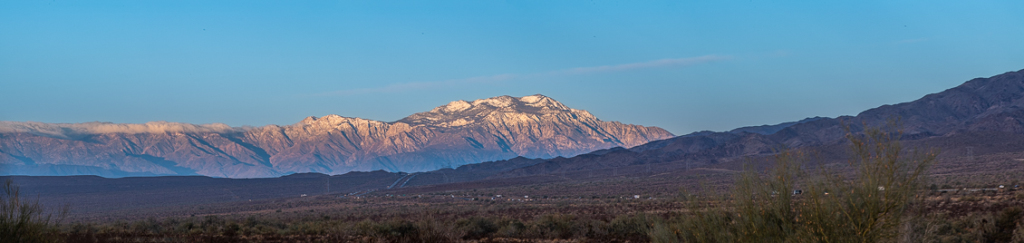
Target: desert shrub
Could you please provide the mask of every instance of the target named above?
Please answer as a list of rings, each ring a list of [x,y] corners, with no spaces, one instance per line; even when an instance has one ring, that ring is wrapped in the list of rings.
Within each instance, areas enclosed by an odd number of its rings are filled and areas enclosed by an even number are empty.
[[[732,225],[734,217],[724,209],[712,206],[705,210],[698,209],[694,211],[694,207],[690,207],[691,214],[687,216],[678,218],[670,222],[668,227],[674,231],[678,236],[678,240],[685,242],[738,242],[735,238],[735,229]]]
[[[477,217],[472,217],[465,219],[461,219],[456,222],[456,226],[465,233],[464,234],[463,239],[478,239],[482,238],[487,237],[499,230],[499,226],[492,220],[487,218]]]
[[[198,228],[207,233],[216,233],[220,231],[222,227],[226,222],[224,219],[217,216],[211,216],[207,216],[203,217],[200,223]]]
[[[357,226],[360,235],[368,236],[381,239],[388,239],[397,242],[411,242],[418,234],[416,226],[411,222],[404,220],[394,220],[385,222],[377,223],[368,220],[362,222]]]
[[[898,140],[900,132],[887,132],[880,129],[866,129],[862,135],[847,134],[854,155],[848,166],[856,174],[848,179],[838,172],[827,170],[823,165],[816,170],[802,170],[806,156],[799,152],[785,151],[776,155],[774,167],[767,173],[761,174],[749,169],[738,177],[734,188],[728,196],[707,193],[702,196],[693,196],[685,198],[689,213],[665,228],[674,229],[678,238],[686,242],[881,242],[896,241],[901,233],[900,228],[907,207],[916,197],[921,181],[921,175],[935,158],[935,153],[907,155]],[[791,193],[799,183],[803,192],[798,197]]]
[[[56,227],[67,212],[67,208],[56,214],[46,214],[43,208],[38,201],[27,200],[23,199],[20,193],[20,188],[14,184],[12,180],[7,180],[3,187],[3,192],[0,196],[0,242],[58,242],[57,231]]]
[[[642,213],[631,215],[621,215],[612,220],[609,224],[607,232],[609,237],[617,239],[626,239],[632,241],[643,241],[643,239],[647,237],[653,226],[659,222],[660,217],[650,215]]]
[[[149,234],[158,234],[162,232],[162,228],[159,222],[157,222],[155,218],[150,217],[145,220],[132,223],[130,231],[134,233]]]
[[[984,232],[994,231],[994,221],[991,214],[970,214],[965,217],[954,224],[954,232],[957,234],[946,234],[958,242],[972,242],[984,240]]]
[[[800,213],[808,215],[804,225],[812,225],[811,240],[832,242],[841,241],[878,242],[898,239],[900,226],[907,206],[915,199],[922,180],[921,176],[936,157],[936,151],[925,154],[918,153],[906,156],[903,148],[898,140],[900,132],[886,132],[880,129],[867,129],[864,136],[849,135],[855,157],[850,165],[858,167],[855,178],[843,178],[832,173],[823,173],[825,179],[816,183],[811,183],[810,193],[806,203],[800,207]],[[836,193],[824,196],[823,191],[831,191]]]
[[[939,242],[933,238],[936,234],[935,230],[937,230],[940,222],[939,218],[946,217],[945,215],[935,215],[937,214],[930,215],[914,212],[914,215],[904,220],[901,230],[902,232],[897,242]]]
[[[658,243],[672,243],[679,242],[679,239],[673,231],[668,225],[663,223],[659,223],[654,225],[652,229],[649,231],[649,235],[651,242]]]
[[[413,242],[456,242],[464,233],[460,232],[453,224],[449,224],[436,220],[424,219],[417,222],[418,233]]]
[[[183,221],[181,222],[175,226],[174,230],[177,232],[186,233],[191,233],[193,229],[197,229],[195,228],[197,227],[195,223],[190,221]]]
[[[986,242],[1009,242],[1013,237],[1013,232],[1017,227],[1020,220],[1024,214],[1024,211],[1017,207],[1008,207],[1003,210],[996,216],[993,227],[985,234],[985,238]]]
[[[743,242],[763,241],[768,242],[785,242],[796,233],[798,221],[797,215],[794,209],[794,193],[796,180],[800,173],[800,165],[797,157],[802,155],[791,152],[784,152],[776,156],[776,162],[767,176],[761,176],[750,168],[738,178],[731,198],[734,203],[736,218],[736,239]]]
[[[586,218],[586,219],[579,222],[580,226],[579,225],[580,232],[576,232],[576,237],[582,237],[582,239],[587,239],[595,241],[605,240],[606,241],[610,241],[612,237],[609,231],[611,227],[610,222],[602,220],[590,218]],[[646,240],[644,236],[644,238],[638,238],[641,240]]]
[[[1013,238],[1012,236],[1011,242],[1016,243],[1024,243],[1024,222],[1018,222],[1017,226],[1013,233]]]
[[[576,223],[576,216],[572,215],[558,214],[546,214],[535,220],[532,228],[537,237],[551,239],[572,239],[575,235],[584,236],[586,231]]]
[[[225,236],[230,237],[234,237],[238,235],[240,233],[241,229],[241,225],[238,224],[234,222],[231,222],[224,226],[222,230],[222,234]]]
[[[406,220],[394,219],[394,220],[378,223],[367,220],[356,224],[356,234],[373,238],[385,242],[451,242],[456,240],[457,233],[453,231],[454,225],[444,225],[436,221],[430,220],[425,220],[418,222],[414,222]]]
[[[503,225],[495,232],[495,236],[501,237],[512,238],[520,238],[524,236],[528,228],[522,221],[516,220],[513,219],[507,222]]]

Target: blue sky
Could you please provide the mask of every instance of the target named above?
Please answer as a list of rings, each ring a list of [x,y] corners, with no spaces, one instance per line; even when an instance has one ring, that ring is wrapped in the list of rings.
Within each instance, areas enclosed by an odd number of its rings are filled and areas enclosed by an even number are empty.
[[[587,110],[604,120],[663,127],[677,134],[798,120],[806,117],[850,115],[881,105],[908,101],[958,85],[970,79],[1024,69],[1024,2],[1020,1],[781,1],[646,1],[642,3],[605,1],[147,1],[0,1],[0,120],[55,122],[107,121],[121,123],[156,121],[242,125],[292,124],[307,116],[337,115],[391,121],[456,100],[471,100],[495,96],[545,94],[574,108]]]

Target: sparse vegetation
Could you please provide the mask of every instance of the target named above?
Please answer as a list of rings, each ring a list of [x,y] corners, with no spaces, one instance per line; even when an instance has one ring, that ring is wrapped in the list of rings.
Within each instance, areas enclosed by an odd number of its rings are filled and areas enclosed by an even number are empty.
[[[347,205],[335,210],[317,209],[311,212],[308,208],[319,208],[321,204],[296,205],[298,210],[234,215],[154,218],[127,222],[79,223],[63,226],[63,235],[71,242],[95,242],[81,239],[103,239],[107,242],[132,242],[150,239],[176,239],[180,242],[410,242],[430,241],[451,242],[528,242],[541,241],[622,242],[676,242],[688,240],[695,242],[712,242],[720,236],[738,217],[725,214],[712,214],[723,205],[714,204],[698,210],[706,220],[692,220],[695,213],[681,203],[695,202],[670,199],[645,200],[589,199],[555,199],[525,203],[477,201],[429,201],[422,199],[401,199],[378,197],[365,199],[364,203]],[[1007,208],[1024,207],[1024,202],[1014,200],[1012,190],[978,197],[976,203],[955,200],[964,195],[953,195],[949,202],[940,195],[927,197],[906,213],[898,242],[986,242],[1005,232],[1013,217]],[[681,225],[693,230],[690,239],[679,238]],[[1011,236],[1019,238],[1021,221],[1018,217]],[[804,199],[794,197],[797,203]]]
[[[655,238],[661,241],[706,242],[894,242],[907,232],[901,231],[907,209],[918,194],[923,173],[935,157],[935,153],[918,154],[908,157],[898,140],[899,133],[867,128],[863,136],[848,135],[855,158],[849,164],[854,170],[833,171],[822,165],[815,169],[802,169],[806,156],[794,151],[785,151],[776,156],[776,162],[769,172],[763,174],[748,170],[739,177],[730,195],[716,195],[712,193],[688,198],[689,212],[670,222],[667,227],[677,233],[675,238],[660,236]],[[850,177],[845,177],[841,171],[857,171]]]
[[[56,234],[60,232],[55,228],[66,213],[66,209],[55,215],[46,213],[38,201],[28,200],[23,197],[20,192],[20,188],[10,180],[6,180],[3,186],[3,192],[0,196],[0,242],[57,242],[61,239]]]

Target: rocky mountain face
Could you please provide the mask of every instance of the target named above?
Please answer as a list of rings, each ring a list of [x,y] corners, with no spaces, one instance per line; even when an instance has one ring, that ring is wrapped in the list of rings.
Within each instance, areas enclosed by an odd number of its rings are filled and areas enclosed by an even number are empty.
[[[141,124],[86,123],[72,124],[52,124],[32,122],[0,122],[0,172],[10,174],[53,175],[94,174],[109,176],[150,175],[199,175],[240,178],[278,176],[291,173],[314,172],[336,174],[352,171],[388,170],[409,172],[424,171],[521,156],[539,158],[569,156],[612,147],[631,147],[674,136],[661,128],[602,121],[585,110],[572,109],[542,94],[522,97],[503,96],[471,101],[455,101],[426,112],[418,113],[394,122],[387,122],[330,115],[322,117],[308,117],[293,125],[250,128],[235,128],[221,124],[201,125],[161,122]]]

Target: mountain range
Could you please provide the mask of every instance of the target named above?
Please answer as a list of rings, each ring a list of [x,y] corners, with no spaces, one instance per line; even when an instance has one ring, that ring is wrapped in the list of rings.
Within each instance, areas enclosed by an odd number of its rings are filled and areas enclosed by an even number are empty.
[[[673,137],[672,133],[660,128],[603,121],[584,110],[573,109],[543,94],[522,97],[503,96],[471,101],[456,101],[392,122],[387,122],[333,115],[306,118],[295,124],[282,126],[274,125],[259,127],[232,127],[222,124],[201,125],[165,122],[151,122],[143,124],[81,123],[0,122],[0,162],[3,174],[48,175],[65,175],[88,174],[112,177],[151,175],[198,175],[235,178],[274,177],[293,173],[314,172],[329,174],[376,170],[415,172],[457,167],[462,165],[522,156],[536,158],[568,157],[596,150],[614,147],[630,147]]]
[[[628,173],[628,168],[659,166],[666,170],[695,168],[772,154],[783,148],[818,148],[833,159],[841,158],[847,134],[860,132],[864,127],[880,127],[897,120],[904,139],[911,145],[926,145],[940,149],[947,156],[1024,151],[1024,136],[1024,70],[983,78],[972,79],[956,87],[912,101],[869,109],[854,116],[817,117],[773,125],[745,127],[723,132],[704,131],[675,136],[660,128],[600,121],[588,112],[569,108],[546,96],[498,97],[473,101],[456,101],[391,123],[336,116],[310,117],[294,125],[251,128],[235,128],[224,125],[198,125],[173,123],[121,124],[100,123],[52,124],[25,122],[0,122],[0,159],[10,168],[21,169],[23,174],[73,174],[122,175],[126,173],[175,174],[195,174],[224,177],[267,177],[296,172],[338,173],[376,170],[420,172],[403,180],[403,185],[419,185],[501,178],[511,178],[558,173]]]
[[[634,169],[640,166],[654,166],[662,170],[695,168],[771,155],[783,149],[812,148],[820,152],[821,159],[840,161],[846,158],[847,134],[857,134],[867,127],[883,128],[893,123],[909,148],[936,149],[941,152],[940,158],[956,158],[987,154],[1024,152],[1024,118],[1024,70],[983,78],[976,78],[941,92],[927,95],[917,100],[870,109],[853,116],[842,116],[835,118],[815,117],[787,123],[739,128],[724,132],[702,131],[648,143],[630,148],[615,148],[600,150],[570,158],[561,158],[528,160],[528,164],[489,174],[488,178],[510,178],[559,173],[574,173]],[[522,158],[514,164],[525,164]]]
[[[440,169],[416,172],[388,172],[381,163],[369,162],[371,172],[340,173],[338,168],[331,176],[315,173],[300,173],[275,178],[237,179],[184,176],[105,178],[94,176],[0,176],[0,179],[11,179],[45,202],[72,202],[80,206],[78,210],[105,217],[113,211],[135,216],[140,209],[211,203],[237,203],[252,200],[277,200],[304,194],[337,197],[367,195],[448,195],[452,191],[506,192],[515,188],[555,188],[578,191],[577,197],[612,189],[614,194],[632,193],[639,188],[655,187],[670,193],[695,183],[722,183],[746,166],[770,166],[769,159],[781,149],[792,148],[810,152],[813,160],[842,168],[849,156],[846,136],[896,121],[902,132],[900,141],[908,150],[923,149],[940,152],[928,175],[939,183],[953,183],[978,176],[996,181],[1018,181],[1024,169],[1024,70],[984,78],[972,79],[959,86],[909,102],[877,107],[852,116],[809,118],[780,124],[745,127],[719,132],[705,131],[675,136],[656,128],[599,121],[583,111],[569,109],[543,96],[498,97],[470,102],[458,101],[390,123],[331,116],[307,119],[294,125],[256,128],[234,128],[224,125],[198,125],[171,123],[123,124],[98,123],[62,124],[4,122],[0,127],[0,157],[7,167],[40,174],[59,172],[121,176],[100,165],[80,165],[81,170],[55,171],[67,165],[46,165],[58,158],[82,158],[109,163],[145,165],[158,168],[150,171],[194,173],[201,170],[188,166],[202,162],[201,158],[220,158],[235,164],[228,168],[264,166],[275,174],[303,165],[273,158],[315,158],[326,151],[354,151],[337,149],[352,144],[381,144],[373,141],[407,141],[392,135],[397,125],[430,134],[415,153],[473,157],[489,152],[496,157],[526,155],[458,166],[433,162]],[[591,146],[594,150],[566,157],[528,158],[531,151],[547,151],[542,156],[586,150],[557,149],[564,140]],[[260,158],[269,158],[270,165],[236,165]],[[613,131],[647,132],[647,137],[628,136]],[[362,146],[355,154],[367,155],[375,147]],[[464,134],[503,134],[495,131],[505,131],[512,135],[469,136]],[[528,125],[509,125],[525,116]],[[659,132],[664,139],[656,140],[653,132]],[[385,131],[366,129],[375,126],[383,127]],[[348,143],[347,137],[359,137]]]

